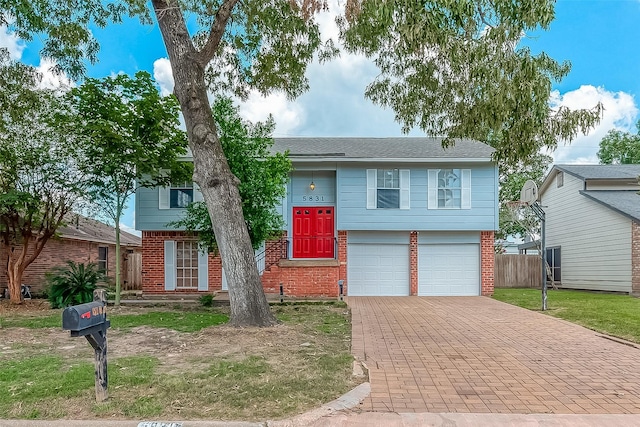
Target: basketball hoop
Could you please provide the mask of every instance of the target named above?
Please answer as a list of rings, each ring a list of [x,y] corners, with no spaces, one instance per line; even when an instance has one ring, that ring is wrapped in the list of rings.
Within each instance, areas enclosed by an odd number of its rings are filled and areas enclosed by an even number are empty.
[[[538,191],[538,187],[536,183],[531,180],[527,180],[524,184],[521,190],[520,198],[520,202],[522,202],[527,205],[531,205],[537,201],[539,196]]]

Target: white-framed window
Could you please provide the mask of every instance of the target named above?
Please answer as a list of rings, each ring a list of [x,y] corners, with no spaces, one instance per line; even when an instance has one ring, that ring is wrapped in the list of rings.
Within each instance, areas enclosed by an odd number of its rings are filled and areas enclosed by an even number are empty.
[[[176,241],[176,289],[198,288],[198,245],[197,241]]]
[[[194,187],[192,182],[183,182],[181,183],[172,183],[169,189],[169,208],[185,208],[194,201]]]
[[[367,209],[410,209],[410,170],[404,169],[391,168],[389,169],[367,169]]]
[[[447,168],[442,169],[432,169],[428,170],[428,209],[471,209],[471,169]]]
[[[564,182],[564,175],[563,171],[559,171],[556,176],[556,182],[557,188],[559,188],[563,186]]]
[[[202,193],[194,182],[182,182],[180,183],[173,183],[169,186],[165,187],[159,187],[158,191],[159,209],[183,209],[193,202],[203,201]]]

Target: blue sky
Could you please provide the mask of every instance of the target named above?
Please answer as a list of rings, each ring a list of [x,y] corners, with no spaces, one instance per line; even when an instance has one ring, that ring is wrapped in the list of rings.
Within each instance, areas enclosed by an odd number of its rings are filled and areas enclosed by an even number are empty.
[[[553,154],[557,163],[597,163],[598,143],[608,130],[615,128],[635,132],[635,123],[639,119],[640,75],[640,0],[558,0],[556,10],[556,18],[548,31],[540,31],[527,35],[522,41],[535,52],[544,51],[557,60],[569,60],[572,64],[572,71],[563,81],[554,85],[553,103],[566,105],[572,108],[589,108],[600,102],[604,103],[605,111],[599,126],[588,135],[579,137],[569,145],[561,144]],[[312,64],[308,73],[312,89],[296,100],[291,102],[278,93],[265,98],[253,93],[240,110],[249,120],[262,120],[270,113],[274,115],[277,124],[275,136],[396,136],[400,134],[400,126],[394,122],[392,113],[381,109],[363,97],[365,86],[376,76],[376,70],[370,61],[358,56],[343,55],[338,59],[324,65]],[[170,92],[173,84],[164,46],[157,26],[142,26],[135,20],[128,20],[123,24],[93,31],[102,45],[99,64],[89,65],[89,76],[100,77],[121,72],[132,74],[139,70],[146,70],[152,73],[165,93]],[[9,47],[15,57],[33,65],[42,65],[42,71],[46,71],[48,64],[41,62],[39,55],[39,41],[26,44],[0,29],[0,46]],[[330,36],[336,36],[336,29],[329,14],[321,17],[323,31]],[[134,226],[132,205],[122,222],[128,226]],[[48,81],[55,82],[55,77],[49,76]]]

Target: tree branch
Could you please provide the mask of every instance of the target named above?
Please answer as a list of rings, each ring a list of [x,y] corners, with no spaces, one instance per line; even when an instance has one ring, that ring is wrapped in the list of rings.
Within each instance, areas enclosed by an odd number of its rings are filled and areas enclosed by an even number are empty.
[[[232,10],[238,2],[238,0],[227,0],[220,6],[210,30],[209,36],[205,44],[198,54],[198,61],[203,68],[212,60],[219,46],[226,29],[229,18],[230,19]]]

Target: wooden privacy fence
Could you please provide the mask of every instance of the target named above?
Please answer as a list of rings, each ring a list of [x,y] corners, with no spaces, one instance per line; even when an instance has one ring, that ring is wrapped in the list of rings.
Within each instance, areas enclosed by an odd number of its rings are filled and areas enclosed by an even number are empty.
[[[142,290],[142,254],[137,252],[136,252],[126,254],[126,259],[123,270],[123,290]]]
[[[539,255],[501,254],[495,256],[494,277],[494,284],[495,288],[541,288],[541,261]]]

